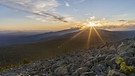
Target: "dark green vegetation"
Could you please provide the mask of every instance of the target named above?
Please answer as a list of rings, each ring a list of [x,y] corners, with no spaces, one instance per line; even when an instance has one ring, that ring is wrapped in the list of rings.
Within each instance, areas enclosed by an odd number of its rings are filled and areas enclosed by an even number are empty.
[[[87,49],[87,45],[89,32],[89,29],[86,29],[86,30],[77,36],[72,39],[71,38],[80,32],[78,32],[67,34],[64,35],[56,38],[56,39],[46,41],[46,40],[40,42],[28,44],[21,44],[9,46],[0,47],[0,67],[3,67],[11,65],[13,66],[14,65],[25,64],[31,62],[29,61],[34,61],[40,59],[50,58],[51,57],[58,56],[65,53],[76,50]],[[108,42],[119,40],[125,38],[123,37],[128,37],[119,32],[111,32],[103,30],[98,30],[99,33],[105,42],[107,41]],[[103,44],[99,38],[94,31],[95,30],[92,30],[92,34],[91,36],[90,43],[89,47],[91,47],[103,45]]]

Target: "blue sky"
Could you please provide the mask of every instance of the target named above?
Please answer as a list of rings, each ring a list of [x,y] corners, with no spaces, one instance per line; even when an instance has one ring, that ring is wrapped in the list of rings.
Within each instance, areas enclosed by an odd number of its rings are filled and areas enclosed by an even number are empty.
[[[134,7],[135,7],[134,3],[135,5],[135,1],[131,0],[133,1],[126,0],[122,1],[124,0],[84,0],[84,2],[77,3],[76,0],[72,1],[74,0],[66,0],[70,5],[70,7],[66,8],[68,7],[59,7],[58,11],[59,10],[62,12],[66,12],[64,13],[71,14],[73,16],[77,17],[81,16],[81,17],[86,15],[87,14],[91,15],[91,16],[95,15],[95,16],[103,18],[101,17],[107,17],[109,18],[114,17],[120,15],[126,14],[130,16],[131,14],[131,17],[135,16],[134,14],[135,10]],[[60,2],[63,3],[65,2]],[[79,11],[74,11],[77,10]],[[133,18],[128,18],[131,19]]]
[[[107,28],[110,26],[110,27],[115,26],[115,28],[110,28],[113,29],[119,29],[123,30],[124,27],[124,29],[129,30],[129,28],[127,29],[125,28],[129,26],[133,28],[135,23],[135,13],[134,15],[135,9],[134,10],[135,4],[135,0],[33,0],[26,0],[22,1],[14,0],[1,0],[0,3],[0,28],[1,26],[0,30],[58,30],[65,29],[73,27],[75,27],[75,25],[79,23],[80,24],[86,23],[86,25],[88,21],[92,21],[97,23],[98,24],[102,24],[102,27]],[[90,19],[93,17],[94,17],[94,19]],[[63,21],[67,21],[66,23]],[[119,27],[123,26],[122,27],[122,28]],[[49,16],[48,14],[49,12]]]

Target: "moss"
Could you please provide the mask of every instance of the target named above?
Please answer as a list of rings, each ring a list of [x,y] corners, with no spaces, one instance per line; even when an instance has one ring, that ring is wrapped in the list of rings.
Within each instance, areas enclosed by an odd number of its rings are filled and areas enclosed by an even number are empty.
[[[125,74],[129,74],[129,73],[133,72],[134,68],[134,66],[127,66],[125,62],[121,62],[120,67],[124,72]]]
[[[125,60],[121,57],[116,57],[116,63],[119,64]]]
[[[125,74],[128,74],[134,71],[134,66],[130,66],[126,65],[126,63],[122,57],[117,57],[116,59],[116,63],[120,65],[120,69],[124,71]]]

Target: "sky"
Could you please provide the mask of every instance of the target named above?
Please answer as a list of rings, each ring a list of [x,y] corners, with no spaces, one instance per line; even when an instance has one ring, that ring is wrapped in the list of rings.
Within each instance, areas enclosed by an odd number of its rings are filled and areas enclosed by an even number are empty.
[[[82,27],[86,25],[90,22],[92,22],[99,26],[97,27],[100,28],[101,28],[109,30],[134,30],[135,28],[135,13],[134,15],[135,9],[134,10],[135,4],[135,0],[0,0],[0,30],[61,30],[76,27]]]

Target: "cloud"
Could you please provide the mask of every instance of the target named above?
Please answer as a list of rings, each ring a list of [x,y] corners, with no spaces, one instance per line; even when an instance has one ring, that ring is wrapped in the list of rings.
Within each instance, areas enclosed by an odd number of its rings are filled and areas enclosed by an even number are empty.
[[[89,18],[91,19],[89,20],[94,20],[95,18],[95,16],[93,16]]]
[[[135,28],[135,20],[119,20],[116,22],[111,23],[109,22],[105,22],[108,24],[102,24],[104,25],[100,27],[102,28],[107,29],[118,29],[123,28],[121,29],[126,28],[124,29],[129,28],[131,28],[129,29]]]
[[[93,17],[90,17],[86,20],[89,24],[90,21],[94,21],[95,17],[96,16],[91,16]]]
[[[100,21],[99,19],[97,20],[97,19],[95,19],[96,17],[95,16],[92,16],[90,17],[86,20],[86,23],[89,23],[89,22],[94,22],[94,23],[99,26],[96,26],[97,28],[101,28],[101,29],[109,29],[112,30],[112,29],[115,30],[115,29],[127,29],[128,30],[128,29],[132,29],[135,28],[135,20],[124,20],[124,19],[116,20],[116,21],[113,21],[113,20],[112,21],[109,20],[109,21],[106,18],[102,18]],[[127,28],[129,28],[127,29]],[[87,24],[86,25],[87,25]]]
[[[59,3],[55,0],[1,0],[0,3],[0,5],[11,9],[17,10],[21,12],[30,13],[28,14],[34,15],[42,20],[44,19],[45,20],[47,19],[60,21],[65,22],[68,22],[66,21],[65,21],[65,17],[64,17],[57,15],[56,16],[56,12],[55,8],[59,6]]]
[[[103,21],[107,20],[105,19],[107,18],[102,18]]]
[[[126,20],[117,20],[120,22],[124,22],[128,20]]]
[[[65,6],[69,7],[71,5],[67,2],[65,2]]]

